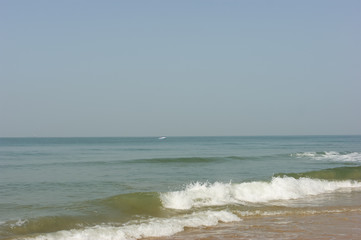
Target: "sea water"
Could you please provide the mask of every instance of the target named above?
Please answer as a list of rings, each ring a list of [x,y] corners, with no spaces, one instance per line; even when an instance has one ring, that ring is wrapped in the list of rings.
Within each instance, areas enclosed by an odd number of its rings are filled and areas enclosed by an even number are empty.
[[[173,237],[183,233],[201,230],[206,235],[205,227],[218,228],[255,220],[259,226],[265,225],[269,216],[291,216],[293,222],[300,220],[297,216],[337,213],[352,213],[361,214],[361,136],[257,136],[253,137],[169,137],[160,139],[156,137],[112,138],[0,138],[0,239],[139,239],[151,237]],[[213,234],[210,229],[208,237]],[[248,236],[245,230],[244,237]]]

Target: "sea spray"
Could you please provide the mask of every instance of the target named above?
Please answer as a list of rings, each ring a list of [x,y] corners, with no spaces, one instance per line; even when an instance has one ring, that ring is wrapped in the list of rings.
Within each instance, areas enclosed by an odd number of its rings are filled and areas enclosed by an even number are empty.
[[[274,177],[270,182],[256,181],[236,184],[228,183],[221,183],[217,182],[212,184],[208,183],[201,183],[197,182],[188,185],[184,190],[164,193],[160,195],[164,207],[174,209],[183,209],[183,210],[200,207],[225,205],[232,204],[263,203],[278,200],[284,200],[297,199],[320,194],[332,192],[342,189],[361,189],[361,183],[349,180],[345,181],[329,181],[317,179],[304,178],[296,179],[292,177]]]

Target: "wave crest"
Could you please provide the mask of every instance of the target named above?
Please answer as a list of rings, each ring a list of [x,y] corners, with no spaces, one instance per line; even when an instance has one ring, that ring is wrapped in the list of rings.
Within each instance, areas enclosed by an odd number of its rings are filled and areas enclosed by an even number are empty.
[[[293,154],[290,155],[299,158],[304,158],[304,157],[313,159],[318,160],[328,160],[342,162],[361,162],[361,153],[357,152],[347,153],[341,153],[334,151],[330,151],[326,152],[305,152]]]
[[[317,179],[303,178],[296,179],[292,177],[275,177],[269,182],[264,182],[260,181],[248,182],[238,184],[226,183],[221,183],[217,182],[212,184],[208,183],[201,183],[197,182],[188,185],[184,190],[164,193],[160,195],[162,203],[165,208],[185,210],[187,209],[211,206],[218,206],[230,204],[265,203],[278,200],[284,200],[297,199],[320,194],[332,192],[342,189],[361,189],[361,183],[348,180],[346,181],[329,181]]]
[[[234,214],[227,211],[206,211],[165,219],[154,218],[144,222],[126,225],[120,227],[105,225],[98,225],[94,227],[84,229],[61,231],[55,233],[51,233],[33,238],[28,238],[28,240],[72,240],[89,239],[87,240],[110,239],[119,240],[138,239],[148,237],[159,237],[170,236],[176,233],[183,231],[185,227],[215,226],[220,222],[232,222],[241,221],[241,219]]]

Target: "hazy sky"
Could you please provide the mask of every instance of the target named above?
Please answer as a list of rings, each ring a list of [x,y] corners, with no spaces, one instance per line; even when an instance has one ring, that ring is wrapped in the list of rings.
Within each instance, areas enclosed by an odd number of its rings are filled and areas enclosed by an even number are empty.
[[[25,136],[105,136],[266,135],[331,134],[361,134],[361,0],[305,0],[301,1],[237,0],[162,0],[97,1],[67,0],[56,1],[42,0],[0,0],[0,137]]]

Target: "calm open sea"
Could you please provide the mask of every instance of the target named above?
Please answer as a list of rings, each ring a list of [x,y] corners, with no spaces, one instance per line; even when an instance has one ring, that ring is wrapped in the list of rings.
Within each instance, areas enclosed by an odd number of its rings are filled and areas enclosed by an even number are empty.
[[[171,137],[160,139],[156,137],[134,138],[0,138],[0,239],[138,239],[154,237],[165,239],[262,239],[266,238],[287,239],[320,237],[342,239],[359,237],[361,225],[361,136],[292,136],[258,137]]]

